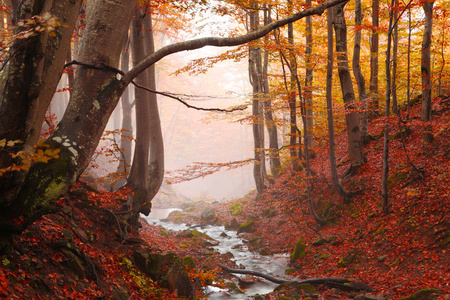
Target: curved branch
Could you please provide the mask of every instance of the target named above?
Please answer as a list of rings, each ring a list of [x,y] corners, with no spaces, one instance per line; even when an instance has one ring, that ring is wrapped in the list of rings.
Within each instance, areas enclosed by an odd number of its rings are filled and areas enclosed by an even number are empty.
[[[348,2],[348,0],[332,0],[318,5],[313,8],[307,9],[279,20],[273,22],[265,26],[258,30],[250,32],[241,36],[225,38],[211,37],[201,38],[172,44],[164,47],[149,55],[123,76],[122,80],[127,84],[128,84],[143,71],[163,58],[171,54],[183,51],[199,49],[208,46],[215,46],[220,47],[241,45],[262,37],[266,35],[275,29],[296,21],[307,16],[314,15],[321,15],[324,11],[326,9],[341,3]]]

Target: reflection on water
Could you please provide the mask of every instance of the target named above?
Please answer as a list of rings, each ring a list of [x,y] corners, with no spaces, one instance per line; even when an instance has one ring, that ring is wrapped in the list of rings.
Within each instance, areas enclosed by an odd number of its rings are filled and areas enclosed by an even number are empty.
[[[260,256],[259,254],[250,252],[244,244],[241,238],[238,236],[236,231],[231,231],[225,230],[224,226],[213,226],[209,225],[204,227],[196,227],[195,229],[208,235],[219,242],[218,246],[212,247],[217,251],[222,254],[230,252],[234,255],[234,260],[236,264],[245,266],[245,269],[262,272],[270,275],[274,275],[278,277],[283,277],[287,268],[288,258],[288,254],[279,254],[271,256]],[[208,299],[246,299],[257,294],[263,294],[271,292],[278,285],[261,278],[261,281],[245,290],[245,294],[229,294],[227,291],[213,287],[208,287],[205,291]],[[152,209],[151,213],[148,217],[144,217],[149,224],[160,225],[168,230],[180,231],[190,228],[185,224],[177,224],[164,221],[171,212],[181,209]],[[220,235],[225,232],[227,236]],[[243,275],[234,274],[238,277]],[[239,248],[235,245],[241,245]]]

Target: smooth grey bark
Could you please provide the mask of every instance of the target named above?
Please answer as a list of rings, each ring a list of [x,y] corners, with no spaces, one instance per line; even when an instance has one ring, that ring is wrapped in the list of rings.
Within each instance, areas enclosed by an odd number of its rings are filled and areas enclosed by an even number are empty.
[[[352,81],[348,63],[347,50],[347,29],[344,14],[344,8],[345,4],[341,4],[334,7],[333,15],[334,21],[334,27],[336,39],[336,47],[338,63],[338,70],[342,94],[345,107],[345,116],[347,128],[348,144],[348,153],[350,158],[351,166],[349,170],[350,174],[354,173],[359,167],[365,163],[365,158],[362,149],[362,141],[358,115]]]
[[[423,8],[425,15],[425,25],[423,34],[422,49],[421,61],[422,93],[422,102],[421,121],[426,122],[426,126],[424,127],[423,138],[424,143],[431,143],[433,140],[433,135],[431,126],[429,123],[431,120],[431,88],[432,84],[431,79],[431,44],[432,36],[433,14],[433,8],[434,2],[425,1]]]
[[[264,50],[263,65],[263,72],[262,76],[263,86],[262,86],[265,99],[264,100],[264,110],[265,122],[267,130],[269,141],[269,155],[271,172],[272,176],[276,176],[280,171],[281,166],[279,153],[278,150],[278,133],[276,124],[273,117],[272,106],[272,101],[270,93],[269,82],[268,70],[269,62],[269,50]],[[270,8],[266,7],[264,10],[264,25],[271,23]],[[267,39],[267,35],[265,38]]]
[[[62,0],[54,4],[48,0],[32,6],[30,2],[24,1],[18,9],[18,18],[23,19],[47,12],[59,18],[68,27],[57,27],[57,37],[50,37],[45,31],[26,40],[21,39],[15,40],[6,59],[1,67],[0,80],[0,137],[9,141],[20,140],[24,143],[17,144],[6,151],[0,151],[0,168],[9,167],[14,161],[8,152],[16,153],[24,149],[30,151],[37,142],[46,113],[62,73],[62,69],[70,43],[72,33],[82,0]],[[0,207],[10,204],[18,192],[25,175],[23,172],[8,172],[1,177],[0,184],[0,195],[1,193]],[[24,30],[18,27],[17,31]]]
[[[345,203],[350,202],[350,198],[349,194],[342,185],[339,179],[337,171],[336,159],[335,142],[335,132],[333,110],[332,94],[333,82],[333,62],[334,58],[333,51],[333,9],[327,9],[327,31],[328,35],[327,40],[327,71],[326,90],[327,112],[328,129],[329,139],[329,150],[330,168],[331,178],[334,186],[336,190],[343,198]]]
[[[361,137],[364,143],[368,142],[369,137],[368,130],[368,98],[365,86],[365,80],[361,70],[360,60],[361,44],[361,28],[357,28],[362,25],[362,15],[361,0],[355,0],[355,32],[353,56],[352,62],[353,72],[357,84],[360,106],[363,110],[360,113]]]
[[[311,16],[307,16],[305,19],[306,24],[305,57],[306,74],[305,75],[304,97],[306,108],[306,114],[305,118],[306,124],[306,130],[304,133],[304,143],[307,143],[310,148],[313,147],[313,107],[313,93],[312,89],[313,81],[313,67],[314,63],[312,61],[313,39],[313,33],[312,20]],[[311,0],[306,0],[306,6],[311,8]]]
[[[263,106],[262,101],[265,100],[261,97],[263,91],[262,76],[261,48],[257,46],[249,46],[249,72],[252,89],[252,110],[253,122],[252,126],[254,142],[254,149],[255,159],[253,171],[253,175],[258,195],[262,194],[265,188],[264,180],[265,178],[265,166],[264,143],[264,133],[263,128],[264,124],[263,111]],[[259,17],[256,4],[252,4],[252,9],[249,13],[249,29],[252,31],[257,29],[259,25]]]
[[[379,31],[379,0],[372,0],[372,31],[370,47],[370,77],[369,94],[370,102],[369,106],[371,111],[372,116],[376,115],[379,108],[378,73],[379,64],[378,60],[379,44]]]

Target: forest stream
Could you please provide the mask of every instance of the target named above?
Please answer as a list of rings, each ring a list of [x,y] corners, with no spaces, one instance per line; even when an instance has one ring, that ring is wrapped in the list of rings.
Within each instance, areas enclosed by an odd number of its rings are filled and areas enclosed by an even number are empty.
[[[234,257],[233,259],[238,266],[244,266],[246,270],[258,271],[278,277],[284,277],[285,272],[289,257],[285,255],[262,256],[256,253],[250,252],[242,239],[238,236],[236,231],[225,230],[224,226],[207,225],[203,227],[195,226],[195,229],[206,234],[218,242],[216,246],[211,247],[220,253],[231,252]],[[244,294],[229,293],[228,290],[218,288],[209,285],[204,292],[208,299],[247,299],[252,296],[265,294],[273,291],[277,284],[276,284],[263,279],[253,284],[248,288],[244,290]],[[185,224],[176,224],[165,220],[171,212],[179,209],[171,209],[153,208],[149,216],[145,217],[149,224],[160,225],[167,230],[180,231],[193,228]],[[235,276],[244,276],[237,274]]]

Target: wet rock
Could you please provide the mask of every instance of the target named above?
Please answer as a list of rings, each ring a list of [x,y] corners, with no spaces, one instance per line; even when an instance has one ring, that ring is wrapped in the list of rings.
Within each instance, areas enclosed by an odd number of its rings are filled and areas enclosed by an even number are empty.
[[[252,219],[251,221],[244,223],[240,225],[237,231],[238,235],[240,233],[249,233],[254,231],[254,223]]]
[[[226,230],[237,230],[239,228],[239,224],[236,219],[237,218],[233,218],[230,223],[231,224],[227,224],[225,227]]]
[[[205,209],[201,214],[201,223],[204,224],[213,224],[215,223],[217,219],[214,209],[213,209],[207,208],[209,209]]]
[[[220,235],[220,237],[224,238],[229,237],[225,232],[222,232]]]
[[[273,254],[268,248],[264,248],[259,251],[259,255],[264,256],[268,256]]]
[[[193,297],[193,287],[188,275],[186,268],[181,259],[180,259],[173,253],[160,254],[158,253],[151,253],[145,250],[138,249],[133,253],[133,258],[137,267],[142,271],[149,275],[152,279],[158,282],[161,286],[173,291],[177,290],[178,296],[185,297]]]

